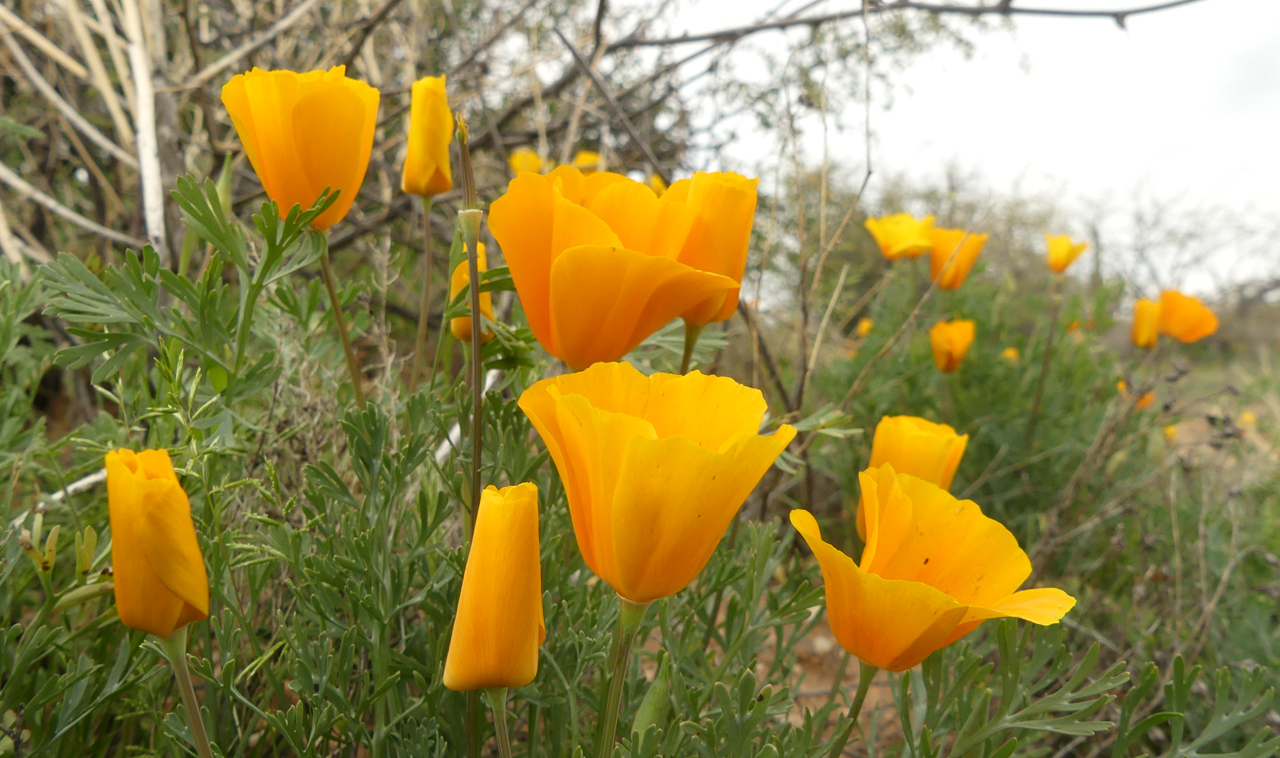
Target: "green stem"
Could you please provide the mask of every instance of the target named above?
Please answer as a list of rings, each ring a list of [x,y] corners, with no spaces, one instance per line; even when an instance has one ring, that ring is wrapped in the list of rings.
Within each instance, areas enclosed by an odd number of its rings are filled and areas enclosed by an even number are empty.
[[[860,673],[859,686],[853,703],[848,714],[848,725],[832,745],[831,749],[828,753],[828,758],[838,758],[842,755],[845,746],[854,729],[857,725],[859,716],[874,677],[879,670],[878,667],[860,661]]]
[[[353,384],[353,388],[358,407],[363,410],[365,406],[365,399],[361,383],[361,376],[348,333],[345,319],[334,283],[330,260],[329,252],[326,239],[321,258],[321,266],[323,278],[330,297],[335,322],[344,350],[347,364]]]
[[[483,425],[482,412],[483,377],[482,372],[482,335],[483,329],[480,305],[480,276],[478,268],[478,239],[482,210],[473,209],[460,211],[458,215],[468,262],[471,321],[470,379],[472,392],[472,428],[471,432],[472,454],[470,523],[474,525],[481,494],[482,432]]]
[[[685,321],[685,337],[683,355],[680,370],[681,375],[687,374],[696,345],[704,326],[695,325]]]
[[[1055,286],[1058,276],[1053,274],[1048,287],[1048,293],[1051,304],[1049,330],[1040,374],[1038,378],[1026,434],[1025,445],[1029,450],[1034,442],[1034,436],[1039,417],[1044,387],[1051,365],[1051,360],[1055,343],[1055,337],[1058,324],[1060,301],[1055,292]]]
[[[186,648],[188,627],[184,626],[167,638],[159,638],[160,647],[173,668],[174,674],[188,718],[188,726],[198,754],[202,758],[213,758],[213,753],[204,726],[188,668]]]
[[[411,392],[416,390],[425,358],[431,294],[431,286],[433,245],[430,222],[430,214],[434,197],[429,195],[422,198],[424,239],[423,244],[422,271],[420,309],[409,388]]]
[[[616,737],[616,730],[621,698],[630,662],[630,651],[642,620],[649,603],[635,603],[619,596],[620,610],[614,636],[614,645],[607,663],[609,670],[610,683],[604,713],[600,721],[600,728],[598,736],[598,758],[610,758]]]
[[[466,718],[467,752],[468,758],[480,758],[481,752],[481,734],[479,726],[480,718],[480,708],[479,691],[467,691],[466,698],[467,707]]]
[[[507,723],[506,701],[507,697],[507,688],[493,688],[485,690],[486,698],[488,699],[493,716],[500,758],[512,758],[512,748]]]

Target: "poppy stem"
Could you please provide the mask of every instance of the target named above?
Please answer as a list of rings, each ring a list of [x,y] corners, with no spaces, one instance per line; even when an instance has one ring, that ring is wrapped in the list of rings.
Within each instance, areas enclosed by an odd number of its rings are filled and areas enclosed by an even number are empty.
[[[482,324],[480,305],[480,276],[478,268],[478,240],[482,211],[475,208],[458,212],[458,219],[466,251],[469,275],[470,309],[472,318],[469,380],[472,392],[472,428],[471,432],[472,452],[470,523],[474,525],[481,495],[482,431],[483,427],[482,406],[483,385]]]
[[[504,687],[486,689],[485,694],[492,711],[500,758],[512,758],[511,742],[508,730],[506,705],[508,689]]]
[[[466,715],[466,741],[468,758],[480,758],[481,752],[481,736],[479,727],[480,717],[480,698],[479,691],[473,690],[466,693],[467,710]]]
[[[321,267],[323,279],[329,294],[335,322],[344,350],[347,364],[353,384],[353,389],[357,402],[358,407],[363,410],[365,406],[365,399],[361,383],[361,375],[349,337],[345,319],[334,283],[328,246],[326,237],[321,256]]]
[[[1029,450],[1034,441],[1034,436],[1039,417],[1044,388],[1051,364],[1060,309],[1060,300],[1057,296],[1056,287],[1058,275],[1054,274],[1050,280],[1048,291],[1050,302],[1049,332],[1046,341],[1045,351],[1040,373],[1038,378],[1026,434],[1025,445]]]
[[[431,286],[433,247],[433,241],[431,232],[430,217],[434,196],[427,195],[422,198],[424,236],[423,241],[421,294],[420,303],[420,313],[415,342],[414,354],[409,387],[411,393],[416,390],[425,359],[431,294]]]
[[[187,715],[190,734],[200,758],[213,758],[213,753],[204,726],[198,702],[195,694],[186,660],[187,634],[188,627],[184,626],[173,633],[170,637],[157,639],[165,656],[169,661],[174,673]]]
[[[832,744],[831,748],[828,752],[828,758],[838,758],[843,754],[844,748],[858,723],[858,719],[875,675],[879,671],[878,667],[860,661],[860,675],[858,689],[853,703],[847,716],[848,724],[846,728]]]
[[[685,336],[683,356],[679,374],[683,375],[688,373],[692,357],[698,340],[704,326],[695,325],[686,321],[685,324]]]
[[[616,730],[621,698],[629,666],[631,648],[649,603],[635,603],[619,596],[620,610],[613,640],[613,646],[607,663],[610,681],[604,712],[601,717],[598,739],[598,758],[610,758],[616,737]]]

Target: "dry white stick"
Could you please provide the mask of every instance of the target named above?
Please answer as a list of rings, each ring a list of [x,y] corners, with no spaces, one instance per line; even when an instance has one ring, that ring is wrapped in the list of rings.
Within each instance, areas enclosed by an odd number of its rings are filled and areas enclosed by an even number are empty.
[[[442,465],[449,458],[452,451],[461,441],[461,427],[458,422],[454,422],[446,439],[437,448],[435,454],[435,460],[438,465]],[[495,385],[502,375],[501,370],[491,369],[486,374],[482,394],[488,391]]]
[[[57,215],[83,228],[120,244],[138,248],[147,243],[143,241],[101,225],[66,207],[53,198],[28,183],[6,165],[0,162],[0,180],[28,199],[41,205]]]
[[[182,85],[181,89],[189,89],[199,87],[235,64],[243,58],[264,45],[286,30],[317,5],[319,0],[305,0],[261,34],[202,70]]]
[[[18,241],[14,237],[7,221],[7,217],[2,201],[0,201],[0,248],[8,260],[18,268],[20,276],[23,282],[30,281],[30,272],[23,255],[18,246]]]
[[[171,260],[166,237],[163,181],[156,124],[155,101],[151,73],[151,64],[145,46],[140,11],[136,0],[124,0],[124,13],[125,30],[129,43],[129,56],[137,97],[134,108],[144,220],[149,242],[158,255],[161,265],[167,268]]]
[[[0,20],[10,28],[25,37],[45,54],[65,68],[76,77],[87,83],[92,83],[86,68],[68,54],[64,52],[4,5],[0,3]],[[4,30],[7,39],[9,30]]]
[[[16,42],[8,35],[4,35],[3,39],[12,56],[34,87],[79,131],[100,147],[128,166],[136,170],[139,166],[137,159],[131,154],[109,139],[79,114],[77,110],[67,103],[41,75]]]
[[[116,33],[115,26],[112,20],[112,16],[106,5],[105,0],[90,0],[99,23],[98,31],[106,42],[113,62],[113,66],[119,79],[124,96],[125,104],[131,115],[136,98],[128,63],[125,45]]]
[[[70,496],[76,495],[93,488],[106,480],[108,471],[104,468],[70,484],[65,488],[48,496],[46,501],[59,502]],[[21,512],[10,524],[13,529],[19,529],[30,511],[30,509]]]
[[[104,67],[96,45],[87,27],[78,0],[64,0],[71,26],[94,81],[95,86],[103,98],[115,126],[117,137],[126,150],[134,150],[132,131],[121,106],[120,101]]]
[[[97,45],[93,44],[93,38],[88,31],[78,0],[63,0],[63,5],[67,6],[67,16],[72,24],[72,30],[84,56],[84,63],[88,63],[88,71],[93,75],[93,83],[106,103],[106,110],[111,116],[111,120],[115,125],[116,136],[125,150],[133,150],[133,131],[124,115],[124,109],[120,107],[120,101],[102,63],[102,56],[97,53]]]

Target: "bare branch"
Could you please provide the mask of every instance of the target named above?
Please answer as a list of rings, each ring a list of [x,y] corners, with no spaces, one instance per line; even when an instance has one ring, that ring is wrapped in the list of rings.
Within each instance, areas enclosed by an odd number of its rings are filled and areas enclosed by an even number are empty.
[[[1024,15],[1110,19],[1123,27],[1127,18],[1190,4],[1203,0],[1171,0],[1162,3],[1119,10],[1091,9],[1026,8],[1009,4],[969,6],[965,5],[924,3],[904,0],[887,4],[872,1],[857,9],[801,18],[791,17],[750,25],[697,34],[688,34],[676,37],[649,39],[633,36],[622,39],[606,48],[610,52],[625,48],[671,46],[699,42],[731,42],[759,32],[785,29],[798,26],[815,26],[859,16],[902,10],[916,10],[931,13],[977,17],[991,15]]]

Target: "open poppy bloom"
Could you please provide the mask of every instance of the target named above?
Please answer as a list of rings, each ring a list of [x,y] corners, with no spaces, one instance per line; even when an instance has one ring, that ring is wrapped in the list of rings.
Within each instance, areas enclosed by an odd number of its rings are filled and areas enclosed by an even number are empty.
[[[932,228],[929,233],[932,244],[930,259],[931,277],[938,283],[938,287],[945,290],[956,290],[962,285],[974,266],[990,235],[983,233],[975,233],[960,229]]]
[[[268,196],[278,204],[282,215],[287,215],[295,204],[307,211],[327,188],[339,194],[335,202],[312,222],[313,227],[323,231],[346,216],[363,181],[370,159],[379,101],[379,91],[363,82],[345,77],[345,67],[339,64],[328,71],[295,72],[286,70],[265,71],[257,68],[235,76],[222,88],[222,100],[249,159]]]
[[[1069,236],[1063,235],[1054,236],[1046,234],[1047,260],[1049,269],[1056,273],[1061,273],[1088,248],[1088,243],[1075,243]]]
[[[911,476],[897,474],[890,464],[860,473],[867,538],[859,564],[822,538],[817,522],[808,511],[792,510],[791,521],[817,557],[824,579],[828,619],[836,639],[844,649],[866,663],[895,672],[912,668],[937,650],[964,637],[988,618],[1015,617],[1043,625],[1057,623],[1076,601],[1060,589],[1045,588],[1016,591],[1029,577],[1032,565],[1014,537],[1002,524],[983,515],[977,503],[959,500],[937,486]]]
[[[863,223],[875,240],[883,255],[891,261],[904,257],[914,258],[931,251],[934,245],[930,233],[933,228],[934,216],[930,215],[921,221],[906,213],[900,213],[878,218],[869,218]]]
[[[166,450],[146,450],[139,453],[126,449],[110,450],[105,457],[111,537],[111,551],[116,605],[119,618],[126,626],[166,638],[185,625],[208,617],[209,601],[207,573],[193,523],[188,498],[177,478]]]
[[[402,191],[409,194],[432,196],[449,191],[452,187],[449,145],[454,135],[454,118],[447,101],[445,76],[421,78],[412,85],[410,122],[407,138],[408,149],[402,172]]]
[[[442,681],[451,690],[459,691],[528,685],[536,677],[540,647],[546,636],[542,606],[537,487],[529,482],[500,489],[490,486],[482,492]]]
[[[528,147],[518,147],[509,154],[508,163],[513,173],[530,172],[541,173],[543,162],[538,153]]]
[[[1211,335],[1217,331],[1219,322],[1215,314],[1198,299],[1173,290],[1167,290],[1161,293],[1159,308],[1159,329],[1161,333],[1168,335],[1184,343],[1192,343]]]
[[[589,568],[627,600],[640,605],[677,593],[689,585],[706,564],[742,503],[797,432],[785,424],[769,437],[757,433],[767,406],[762,393],[725,377],[707,376],[696,371],[683,376],[662,373],[646,376],[627,363],[600,363],[578,373],[542,380],[525,391],[518,402],[544,441],[564,484],[577,543]]]
[[[603,172],[585,176],[573,167],[562,166],[545,175],[522,173],[511,181],[509,190],[492,205],[488,226],[501,246],[530,326],[542,347],[575,370],[621,358],[663,325],[715,297],[722,303],[727,294],[739,286],[735,279],[682,262],[681,255],[698,215],[687,201],[695,192],[677,192],[675,185],[659,199],[650,187],[621,175]]]

